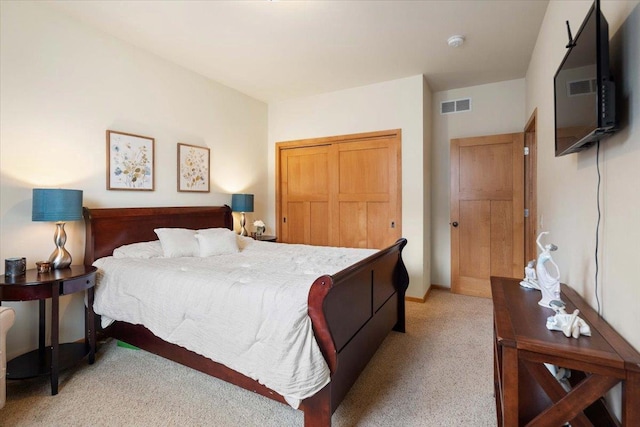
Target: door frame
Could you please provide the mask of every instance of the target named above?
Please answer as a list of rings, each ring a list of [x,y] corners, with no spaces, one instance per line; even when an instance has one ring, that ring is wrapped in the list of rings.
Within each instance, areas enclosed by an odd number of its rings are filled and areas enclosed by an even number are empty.
[[[536,238],[538,233],[537,208],[537,108],[535,108],[524,128],[525,140],[525,147],[529,147],[529,154],[524,157],[525,185],[525,192],[524,197],[525,209],[529,209],[529,215],[525,219],[525,235],[524,240],[525,246],[524,250],[525,258],[524,262],[526,266],[528,261],[537,258],[537,251]]]
[[[529,149],[528,155],[524,156],[524,206],[528,211],[528,215],[524,220],[524,258],[523,262],[526,266],[528,261],[537,258],[537,250],[536,239],[538,232],[537,203],[537,109],[535,107],[524,128],[524,146]],[[453,256],[450,262],[453,263]],[[449,286],[453,287],[453,283]]]

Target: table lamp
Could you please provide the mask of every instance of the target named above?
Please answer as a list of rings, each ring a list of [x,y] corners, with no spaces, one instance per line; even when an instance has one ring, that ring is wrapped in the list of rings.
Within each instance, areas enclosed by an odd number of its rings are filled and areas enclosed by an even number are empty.
[[[82,200],[83,194],[82,190],[58,189],[33,189],[32,221],[47,221],[56,222],[56,230],[54,236],[54,240],[56,247],[49,259],[52,268],[57,269],[63,269],[69,267],[72,261],[71,255],[64,247],[67,237],[64,229],[65,221],[74,221],[82,219]]]
[[[235,212],[241,212],[241,219],[240,226],[241,224],[240,236],[246,236],[248,235],[247,231],[245,227],[246,221],[245,212],[253,212],[254,208],[254,194],[233,194],[232,197],[231,209]]]

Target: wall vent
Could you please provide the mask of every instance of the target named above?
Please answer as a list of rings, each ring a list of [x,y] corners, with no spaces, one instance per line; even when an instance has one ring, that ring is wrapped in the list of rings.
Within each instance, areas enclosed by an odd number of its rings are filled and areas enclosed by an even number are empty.
[[[587,79],[583,80],[571,81],[567,82],[567,94],[569,97],[576,96],[586,95],[595,93],[597,89],[596,79]]]
[[[441,114],[448,114],[462,112],[471,111],[471,98],[461,99],[441,102]]]

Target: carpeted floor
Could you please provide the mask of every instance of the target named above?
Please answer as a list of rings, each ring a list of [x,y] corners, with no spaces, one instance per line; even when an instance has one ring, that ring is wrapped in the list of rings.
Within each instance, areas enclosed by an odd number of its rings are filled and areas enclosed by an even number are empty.
[[[432,290],[426,303],[407,303],[407,332],[390,334],[332,417],[333,426],[494,426],[496,422],[492,366],[492,304],[490,300],[451,294],[443,290]],[[95,365],[82,364],[61,374],[59,395],[51,396],[48,377],[8,382],[6,407],[0,411],[0,426],[222,426],[226,427],[303,426],[302,412],[146,352],[119,347],[112,340],[102,344]]]

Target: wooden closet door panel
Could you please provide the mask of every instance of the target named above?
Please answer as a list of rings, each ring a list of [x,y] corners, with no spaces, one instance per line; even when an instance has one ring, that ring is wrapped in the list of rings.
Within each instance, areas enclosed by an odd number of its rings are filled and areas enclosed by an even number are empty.
[[[328,161],[328,153],[305,153],[306,149],[298,149],[288,155],[287,170],[288,183],[287,190],[290,198],[326,198],[329,192]]]
[[[338,154],[339,178],[337,200],[340,225],[340,244],[358,247],[383,248],[397,240],[401,235],[399,206],[400,206],[398,182],[399,175],[399,140],[392,138],[383,138],[370,141],[361,141],[338,144]],[[358,208],[354,210],[353,203],[357,203]]]
[[[328,147],[309,147],[293,149],[286,152],[286,163],[287,193],[290,200],[318,200],[327,201],[329,192],[329,158]]]
[[[320,246],[329,246],[329,224],[328,220],[329,214],[329,207],[327,202],[310,202],[309,205],[309,244]]]
[[[362,142],[341,144],[338,148],[339,152],[339,194],[355,197],[376,195],[380,197],[388,198],[389,184],[389,150],[388,141],[375,141],[367,143]]]
[[[307,222],[308,215],[306,215],[308,203],[300,202],[291,202],[286,205],[287,214],[287,220],[283,228],[286,232],[285,238],[288,243],[305,243],[307,233],[304,231],[308,229],[308,224],[304,224]]]
[[[393,211],[390,207],[389,203],[385,202],[369,202],[367,205],[368,216],[367,229],[368,248],[384,248],[394,243],[397,239],[399,234],[397,229],[393,226],[389,228],[389,224],[393,222],[392,215]]]
[[[375,248],[384,248],[395,242],[395,231],[392,233],[387,233],[390,212],[388,203],[374,202],[341,202],[339,215],[340,221],[340,237],[339,246],[350,247]]]
[[[281,155],[280,169],[282,208],[281,241],[291,243],[297,243],[319,245],[327,245],[329,241],[329,202],[331,190],[330,166],[330,146],[320,146],[316,147],[303,147],[284,150]]]
[[[290,202],[287,206],[288,215],[287,224],[287,243],[293,243],[308,244],[320,246],[327,246],[329,242],[329,226],[326,220],[328,211],[328,204],[321,202]]]
[[[341,202],[339,205],[339,241],[338,246],[346,247],[367,248],[367,207],[365,202]]]

